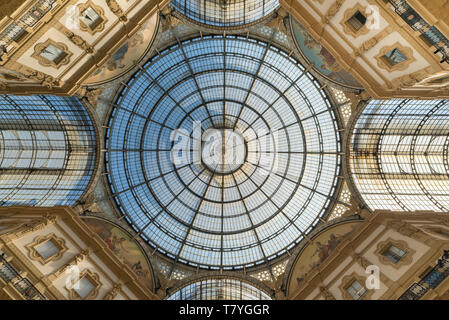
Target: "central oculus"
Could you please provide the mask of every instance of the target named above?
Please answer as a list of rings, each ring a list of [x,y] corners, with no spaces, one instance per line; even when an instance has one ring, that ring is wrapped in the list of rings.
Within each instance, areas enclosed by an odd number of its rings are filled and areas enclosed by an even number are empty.
[[[230,174],[238,170],[242,166],[245,161],[247,152],[245,140],[240,132],[230,129],[217,129],[208,129],[203,133],[202,138],[201,159],[203,164],[211,171],[217,174]]]

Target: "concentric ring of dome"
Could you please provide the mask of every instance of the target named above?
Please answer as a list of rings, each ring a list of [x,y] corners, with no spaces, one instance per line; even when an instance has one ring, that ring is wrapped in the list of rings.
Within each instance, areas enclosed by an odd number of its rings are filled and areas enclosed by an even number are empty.
[[[331,106],[319,83],[295,60],[279,49],[262,41],[236,36],[208,36],[182,42],[162,51],[143,66],[124,87],[114,106],[109,123],[106,160],[113,197],[126,219],[143,238],[160,252],[178,262],[210,269],[235,269],[268,263],[296,245],[317,223],[331,203],[336,186],[340,163],[338,129]],[[173,132],[182,129],[190,144],[189,155],[193,155],[195,136],[193,129],[196,122],[201,122],[201,135],[208,129],[226,128],[240,132],[246,142],[247,154],[243,164],[223,175],[211,170],[201,161],[174,163]],[[275,159],[267,166],[260,159]]]
[[[188,18],[198,23],[216,27],[233,27],[244,26],[256,22],[273,12],[279,5],[278,0],[188,0],[172,0],[171,5],[179,12]]]

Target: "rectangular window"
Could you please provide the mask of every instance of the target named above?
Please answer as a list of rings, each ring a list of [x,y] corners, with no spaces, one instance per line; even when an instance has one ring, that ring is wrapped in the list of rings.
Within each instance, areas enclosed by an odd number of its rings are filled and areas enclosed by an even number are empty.
[[[383,56],[383,58],[390,66],[394,66],[402,62],[407,60],[407,58],[398,48],[392,50]]]
[[[351,295],[354,300],[358,300],[363,297],[366,293],[367,291],[358,281],[354,281],[351,285],[351,286],[346,289],[349,294]]]
[[[406,254],[406,251],[403,250],[393,245],[391,245],[384,251],[383,255],[395,264],[399,262]]]
[[[356,12],[347,22],[354,30],[355,31],[359,31],[366,23],[367,19],[358,9]]]
[[[49,44],[40,54],[41,57],[48,60],[49,61],[55,63],[56,65],[60,63],[67,55],[64,51],[52,44]]]
[[[88,7],[87,9],[82,12],[81,17],[82,21],[92,30],[95,30],[96,27],[103,22],[103,20],[99,15],[92,7]]]
[[[84,276],[74,285],[74,289],[81,298],[84,299],[93,291],[95,287],[93,283],[85,276]]]
[[[46,260],[55,255],[59,252],[59,249],[52,240],[48,240],[41,244],[36,247],[36,250],[43,259]]]

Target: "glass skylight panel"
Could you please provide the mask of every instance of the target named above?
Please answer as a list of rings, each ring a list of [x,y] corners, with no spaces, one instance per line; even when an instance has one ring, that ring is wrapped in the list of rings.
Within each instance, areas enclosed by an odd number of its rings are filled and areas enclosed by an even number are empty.
[[[232,0],[228,1],[216,0],[203,1],[199,0],[188,1],[180,0],[172,0],[171,3],[173,7],[188,18],[196,22],[216,27],[234,27],[241,26],[253,23],[268,15],[276,9],[279,5],[278,0]]]
[[[0,95],[0,149],[6,148],[8,152],[0,152],[0,167],[3,171],[4,182],[0,187],[3,191],[0,200],[1,205],[23,205],[38,206],[73,205],[84,192],[94,168],[95,160],[95,132],[89,117],[83,105],[75,98],[65,98],[53,96],[22,96]]]
[[[446,211],[448,196],[441,190],[447,190],[449,183],[444,157],[445,141],[449,131],[447,115],[449,107],[449,102],[442,100],[408,100],[394,99],[386,101],[372,101],[365,109],[356,125],[351,145],[351,169],[354,181],[367,204],[372,210],[383,209],[402,211],[425,210]]]
[[[166,300],[269,300],[271,299],[266,293],[250,284],[236,279],[226,279],[207,279],[192,283],[173,293]]]
[[[138,229],[148,226],[141,233],[147,241],[169,257],[177,257],[178,261],[203,268],[239,269],[265,263],[264,250],[269,252],[269,260],[285,253],[285,249],[297,243],[302,237],[300,230],[306,230],[324,214],[335,189],[340,160],[337,151],[337,124],[323,93],[310,77],[302,76],[304,68],[278,49],[258,40],[235,36],[210,36],[186,41],[171,47],[172,52],[160,51],[128,84],[130,88],[124,87],[110,122],[111,129],[107,131],[108,161],[107,166],[115,200],[121,203],[120,209]],[[241,163],[221,162],[217,159],[210,163],[203,159],[197,163],[175,164],[171,162],[171,135],[174,129],[186,130],[181,134],[192,143],[194,121],[201,121],[201,129],[233,130],[245,140],[245,154]],[[306,155],[309,151],[328,154],[325,159],[319,155]],[[317,186],[324,196],[314,196],[313,191]],[[301,77],[304,86],[295,85],[295,81]],[[120,104],[125,104],[128,111],[121,109]],[[222,153],[224,161],[230,161]],[[188,154],[192,156],[191,145]]]

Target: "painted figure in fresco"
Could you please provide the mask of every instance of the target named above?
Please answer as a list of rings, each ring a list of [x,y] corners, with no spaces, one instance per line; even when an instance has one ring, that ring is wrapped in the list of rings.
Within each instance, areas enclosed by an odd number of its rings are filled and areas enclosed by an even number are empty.
[[[141,278],[145,278],[149,275],[149,271],[148,270],[144,270],[142,266],[140,259],[138,262],[132,265],[131,269]]]
[[[307,32],[303,26],[298,23],[293,23],[294,30],[297,40],[308,60],[315,65],[315,66],[322,74],[331,79],[341,83],[350,85],[351,86],[360,87],[360,85],[356,79],[349,73],[344,70],[342,66],[338,63],[333,55],[323,46],[318,42]]]
[[[112,55],[112,58],[107,61],[105,66],[109,71],[113,71],[118,69],[122,69],[126,67],[126,65],[124,62],[128,53],[132,51],[129,50],[138,46],[144,44],[144,37],[143,32],[139,31],[127,42],[118,50]],[[95,73],[97,74],[101,72],[101,69]]]
[[[116,227],[105,223],[101,221],[96,221],[92,219],[87,219],[89,227],[103,239],[108,247],[128,266],[134,271],[139,278],[141,282],[145,284],[151,288],[152,284],[152,278],[150,270],[140,250],[130,237],[126,235]]]
[[[341,66],[337,62],[333,55],[318,42],[306,32],[304,30],[303,35],[305,40],[304,41],[305,46],[314,51],[321,59],[323,63],[319,68],[327,70],[334,72],[338,72],[342,70]]]
[[[129,251],[125,248],[124,243],[127,240],[123,237],[120,237],[120,238],[115,235],[113,235],[106,238],[105,237],[105,241],[109,248],[118,256],[123,260],[125,259],[125,254]]]
[[[341,66],[339,65],[335,59],[325,48],[321,46],[320,55],[322,58],[324,63],[323,64],[321,67],[322,69],[326,69],[331,71],[334,72],[338,72],[342,70]]]
[[[123,64],[123,61],[125,57],[125,56],[128,52],[129,48],[128,42],[123,46],[116,52],[112,55],[112,59],[108,60],[106,64],[106,66],[109,71],[113,71],[117,69],[118,68],[123,68],[127,66]]]
[[[337,235],[331,234],[329,239],[328,240],[327,244],[322,244],[318,241],[316,242],[317,248],[314,255],[318,252],[319,260],[318,264],[319,264],[325,260],[329,255],[338,245],[343,239],[346,236],[342,235]]]

